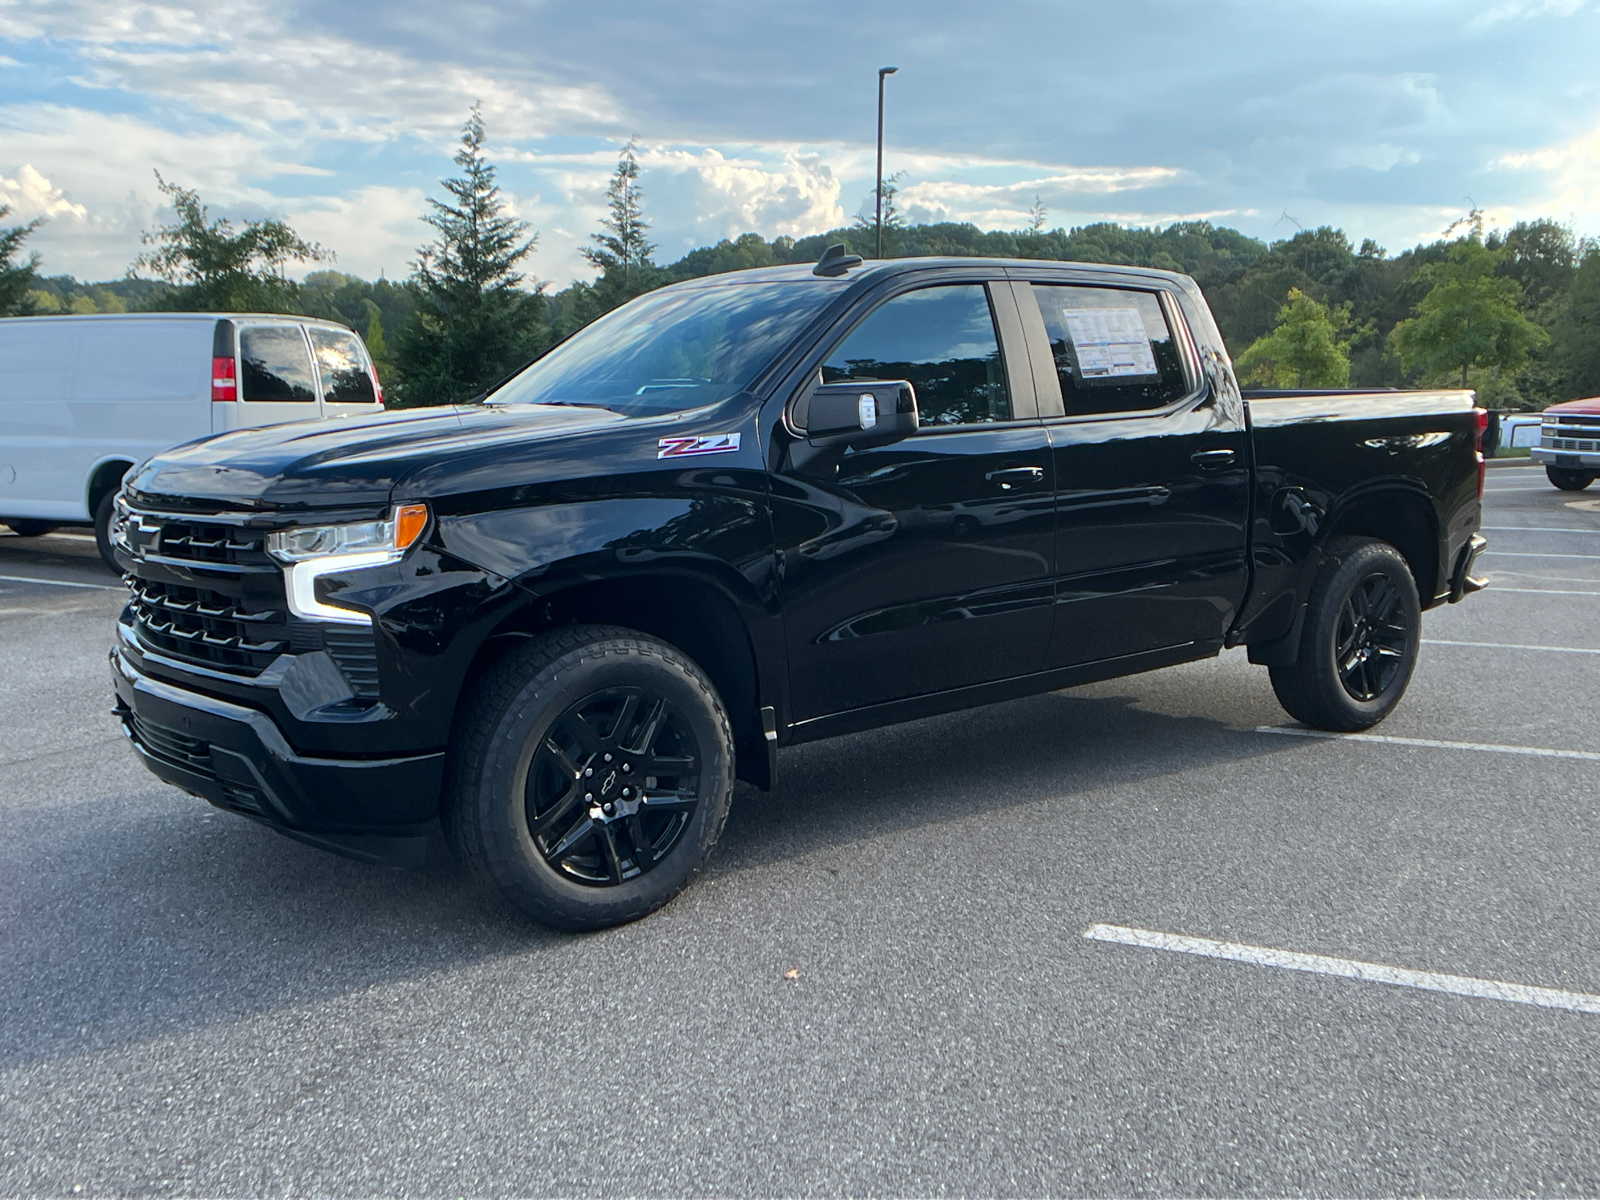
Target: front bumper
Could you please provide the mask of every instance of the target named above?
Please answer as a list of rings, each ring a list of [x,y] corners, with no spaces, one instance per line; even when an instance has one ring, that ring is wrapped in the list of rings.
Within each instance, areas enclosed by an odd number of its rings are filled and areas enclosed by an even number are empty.
[[[1600,469],[1600,453],[1582,453],[1542,448],[1533,448],[1530,452],[1531,461],[1560,469]]]
[[[119,647],[110,654],[117,713],[132,744],[155,775],[224,809],[257,819],[294,838],[360,859],[419,865],[428,823],[437,816],[443,776],[444,752],[381,758],[310,757],[295,753],[274,721],[266,714],[144,675]]]

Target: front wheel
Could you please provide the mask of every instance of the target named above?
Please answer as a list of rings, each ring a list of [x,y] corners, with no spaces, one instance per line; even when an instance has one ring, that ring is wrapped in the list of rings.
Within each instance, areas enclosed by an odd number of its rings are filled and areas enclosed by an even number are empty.
[[[1405,559],[1390,544],[1372,539],[1349,537],[1333,539],[1312,588],[1295,665],[1270,668],[1273,690],[1289,714],[1310,727],[1348,733],[1371,727],[1387,716],[1402,698],[1416,664],[1420,637],[1420,606],[1415,583]]]
[[[1553,486],[1561,490],[1568,491],[1582,491],[1589,487],[1596,477],[1594,473],[1572,469],[1550,466],[1546,468],[1547,477]]]
[[[572,931],[605,928],[640,918],[669,901],[698,874],[722,830],[731,802],[734,760],[730,722],[712,683],[682,651],[635,631],[594,625],[572,627],[531,638],[492,664],[466,697],[453,750],[444,824],[453,846],[474,872],[541,923]]]
[[[116,560],[111,541],[111,526],[115,516],[115,492],[108,492],[101,498],[96,507],[93,519],[93,529],[97,550],[103,562],[114,572],[120,575],[123,570]]]

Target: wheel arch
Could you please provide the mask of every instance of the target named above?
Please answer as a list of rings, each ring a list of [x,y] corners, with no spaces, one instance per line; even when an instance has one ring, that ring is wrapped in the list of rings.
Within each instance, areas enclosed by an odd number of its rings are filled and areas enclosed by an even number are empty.
[[[109,456],[96,463],[89,473],[84,494],[88,515],[93,520],[97,507],[107,492],[114,492],[119,488],[126,473],[137,464],[125,456]]]
[[[1440,568],[1442,556],[1438,518],[1434,504],[1425,490],[1408,485],[1396,484],[1366,489],[1345,499],[1330,513],[1322,534],[1321,544],[1324,548],[1332,538],[1346,536],[1366,536],[1376,538],[1393,545],[1406,561],[1415,582],[1422,607],[1427,610],[1439,601]]]
[[[761,715],[763,688],[762,671],[746,613],[721,585],[694,573],[658,573],[573,581],[561,588],[536,594],[504,616],[479,645],[463,680],[463,692],[513,641],[579,623],[617,625],[656,637],[682,650],[706,672],[726,705],[735,740],[737,777],[764,789],[772,787],[768,743]]]

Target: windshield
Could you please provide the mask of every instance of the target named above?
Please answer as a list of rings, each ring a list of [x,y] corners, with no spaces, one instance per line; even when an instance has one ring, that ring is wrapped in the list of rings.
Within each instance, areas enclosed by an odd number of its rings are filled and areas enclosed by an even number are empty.
[[[602,406],[628,416],[653,415],[694,408],[721,400],[742,391],[838,291],[812,280],[744,284],[651,293],[634,300],[578,332],[495,391],[486,401],[491,404],[574,404]]]

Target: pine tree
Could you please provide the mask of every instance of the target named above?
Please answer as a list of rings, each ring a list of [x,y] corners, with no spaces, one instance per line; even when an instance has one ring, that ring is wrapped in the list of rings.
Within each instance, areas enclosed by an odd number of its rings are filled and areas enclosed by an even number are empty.
[[[463,175],[441,181],[449,201],[429,200],[431,211],[422,219],[438,232],[438,238],[418,251],[412,283],[418,296],[415,311],[396,339],[395,356],[403,384],[401,402],[410,406],[459,402],[472,397],[533,357],[549,340],[542,318],[542,285],[530,291],[519,286],[525,278],[516,268],[534,250],[538,235],[528,236],[528,225],[507,211],[496,181],[496,168],[484,158],[485,129],[479,106],[474,106],[463,128],[460,147],[454,158]]]
[[[32,221],[0,231],[0,316],[26,315],[34,311],[34,304],[28,293],[37,279],[36,270],[40,260],[37,253],[32,253],[22,262],[13,262],[23,243],[44,222],[41,217]],[[9,205],[0,205],[0,220],[11,212]]]
[[[618,304],[646,290],[656,269],[650,258],[656,246],[645,239],[650,227],[643,214],[642,201],[644,193],[638,182],[640,170],[637,160],[638,139],[636,134],[623,149],[607,189],[608,215],[601,220],[602,231],[590,236],[595,245],[582,251],[585,258],[603,273],[596,286],[599,292],[619,295]]]

